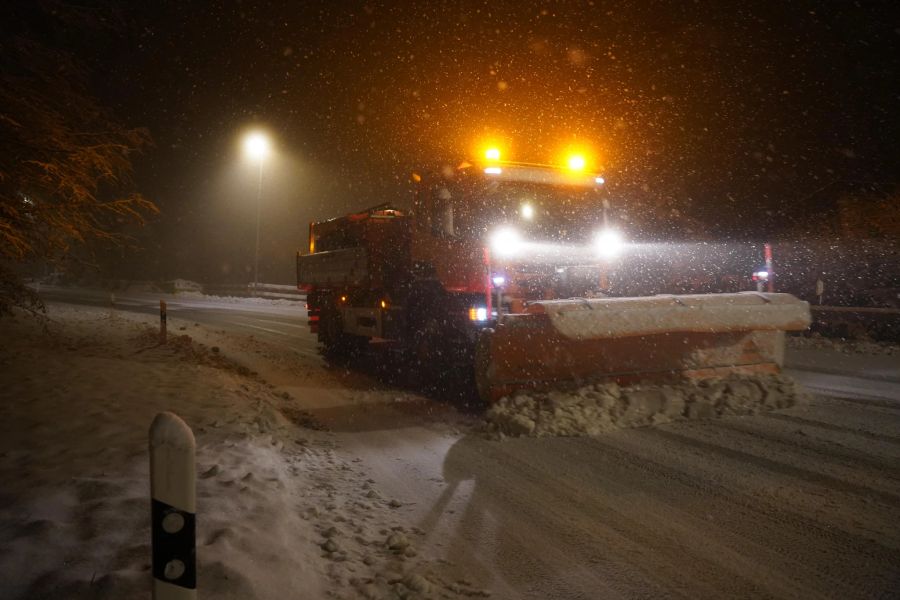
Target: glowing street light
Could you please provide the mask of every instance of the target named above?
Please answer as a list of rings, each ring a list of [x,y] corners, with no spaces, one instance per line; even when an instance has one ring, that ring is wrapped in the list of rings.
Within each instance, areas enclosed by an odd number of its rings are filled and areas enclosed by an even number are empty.
[[[245,137],[244,142],[244,150],[247,157],[253,160],[262,161],[268,157],[271,149],[270,142],[267,136],[260,132],[252,132]]]
[[[244,138],[243,147],[245,156],[251,160],[258,162],[257,216],[256,223],[256,238],[254,268],[254,287],[258,286],[258,266],[259,250],[260,228],[260,211],[262,187],[263,164],[265,160],[269,155],[271,151],[271,144],[269,138],[264,133],[258,132],[251,132]]]
[[[528,203],[523,203],[520,209],[520,213],[522,217],[527,220],[532,220],[534,217],[534,209],[532,205]]]

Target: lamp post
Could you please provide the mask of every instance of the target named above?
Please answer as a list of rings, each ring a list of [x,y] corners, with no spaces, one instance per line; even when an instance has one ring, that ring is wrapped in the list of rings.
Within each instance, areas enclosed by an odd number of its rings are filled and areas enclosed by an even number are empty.
[[[602,235],[608,237],[610,233],[608,217],[608,212],[610,205],[608,195],[605,185],[606,182],[604,176],[596,176],[595,181],[596,185],[603,190],[602,203],[603,231]],[[601,290],[608,290],[609,285],[607,269],[605,263],[600,266],[600,279],[599,284]]]
[[[259,251],[260,229],[260,213],[262,186],[263,166],[264,161],[268,156],[270,152],[270,142],[267,136],[260,132],[254,132],[247,135],[244,141],[244,151],[246,156],[258,163],[257,209],[256,222],[256,235],[254,269],[254,289],[258,284],[258,267]]]
[[[605,184],[606,182],[604,176],[595,176],[595,183],[598,187],[603,189],[604,193],[602,199],[602,212],[604,229],[608,229],[609,224],[608,221],[608,211],[610,207],[608,192],[606,192]]]

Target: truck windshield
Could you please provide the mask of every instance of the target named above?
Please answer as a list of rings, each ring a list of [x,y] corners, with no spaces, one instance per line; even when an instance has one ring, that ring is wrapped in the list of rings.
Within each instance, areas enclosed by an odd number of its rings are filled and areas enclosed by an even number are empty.
[[[454,203],[454,227],[456,235],[468,238],[481,239],[490,231],[501,225],[512,225],[527,239],[540,242],[571,243],[583,243],[603,224],[603,191],[597,188],[500,181],[484,181],[477,183]]]

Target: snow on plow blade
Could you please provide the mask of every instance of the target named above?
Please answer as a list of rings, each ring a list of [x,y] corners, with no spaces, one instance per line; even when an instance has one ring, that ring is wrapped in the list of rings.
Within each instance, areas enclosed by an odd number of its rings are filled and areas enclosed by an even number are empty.
[[[481,398],[490,403],[520,390],[536,390],[575,385],[596,381],[614,381],[625,385],[648,381],[668,381],[686,378],[698,379],[723,376],[733,373],[778,373],[783,361],[784,331],[806,330],[811,321],[809,304],[788,294],[745,292],[745,293],[542,301],[529,304],[524,313],[504,315],[496,328],[482,335],[476,351],[476,380]]]

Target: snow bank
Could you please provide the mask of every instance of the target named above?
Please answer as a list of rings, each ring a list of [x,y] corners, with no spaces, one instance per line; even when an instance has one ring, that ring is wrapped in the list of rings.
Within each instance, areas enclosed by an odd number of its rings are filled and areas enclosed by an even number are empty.
[[[190,280],[182,279],[175,279],[166,283],[173,288],[175,292],[202,292],[203,288],[202,284]]]
[[[889,356],[900,356],[900,345],[869,340],[856,340],[827,338],[814,333],[810,336],[787,336],[786,341],[787,348],[801,350],[811,349],[836,351],[845,354],[884,355]]]
[[[744,415],[792,406],[804,399],[803,393],[787,376],[735,376],[680,385],[650,385],[622,388],[614,383],[588,385],[572,392],[554,391],[537,394],[521,394],[501,399],[486,412],[487,431],[498,436],[589,436],[620,428],[662,423],[674,420],[712,418],[723,415]]]
[[[488,596],[485,591],[455,574],[445,562],[430,557],[422,549],[427,533],[404,522],[404,503],[380,492],[360,461],[340,452],[332,433],[322,430],[298,399],[279,391],[251,369],[230,357],[238,355],[225,335],[214,344],[197,342],[211,337],[207,328],[172,317],[168,344],[159,344],[154,316],[51,303],[47,332],[31,319],[0,319],[0,497],[0,581],[4,581],[1,597],[13,600],[37,598],[150,599],[150,544],[147,433],[152,419],[159,411],[174,411],[191,426],[197,441],[197,544],[199,597],[223,600],[307,598],[458,598]]]
[[[179,297],[190,297],[203,298],[212,302],[232,304],[246,304],[266,306],[296,306],[300,303],[305,303],[305,297],[298,296],[294,299],[280,298],[253,297],[231,296],[220,296],[198,293],[180,293]]]

